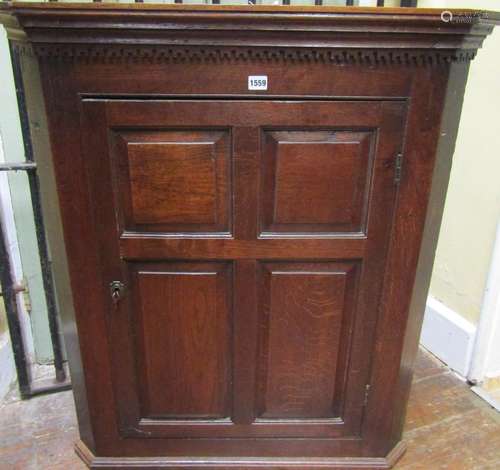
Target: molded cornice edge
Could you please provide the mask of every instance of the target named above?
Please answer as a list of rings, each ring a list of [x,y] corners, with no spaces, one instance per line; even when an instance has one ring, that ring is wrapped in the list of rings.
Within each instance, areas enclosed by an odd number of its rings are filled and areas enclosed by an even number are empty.
[[[26,36],[25,32],[21,29],[19,24],[16,18],[10,14],[10,12],[6,9],[0,4],[0,23],[5,29],[7,33],[8,38],[14,40],[18,40],[22,41],[26,40]]]
[[[348,8],[258,7],[218,7],[127,4],[43,4],[13,3],[7,10],[18,19],[33,46],[35,54],[45,59],[108,61],[146,60],[151,61],[209,61],[213,62],[270,61],[322,62],[338,64],[389,65],[393,64],[414,65],[436,64],[471,60],[484,39],[500,19],[500,14],[491,12],[460,11],[452,10],[464,20],[446,22],[441,19],[441,10]]]

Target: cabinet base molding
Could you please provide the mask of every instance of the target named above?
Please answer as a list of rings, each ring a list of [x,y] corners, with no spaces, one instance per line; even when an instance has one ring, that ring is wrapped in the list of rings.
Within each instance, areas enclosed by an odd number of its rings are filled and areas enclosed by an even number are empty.
[[[336,458],[244,458],[233,457],[223,458],[185,457],[96,457],[81,440],[75,444],[75,451],[84,463],[92,470],[97,470],[113,468],[126,469],[146,469],[150,470],[161,469],[178,469],[197,470],[209,468],[220,470],[233,469],[248,469],[253,468],[264,469],[294,470],[325,469],[346,470],[369,469],[391,469],[402,456],[406,450],[406,444],[401,440],[385,457],[361,458],[352,458],[348,457]]]

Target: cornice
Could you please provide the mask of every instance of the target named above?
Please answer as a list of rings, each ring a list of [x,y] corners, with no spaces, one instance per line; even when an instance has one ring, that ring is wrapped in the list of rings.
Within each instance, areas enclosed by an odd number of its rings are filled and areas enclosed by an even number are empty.
[[[0,23],[5,29],[7,33],[8,38],[16,40],[26,40],[26,34],[21,28],[16,18],[4,7],[0,4]]]
[[[441,18],[441,10],[422,9],[291,7],[225,7],[129,4],[103,4],[13,3],[8,8],[26,33],[36,55],[46,60],[128,61],[132,60],[237,62],[244,61],[283,61],[366,64],[377,65],[405,64],[410,65],[436,64],[470,60],[500,18],[498,13],[467,10],[452,10],[454,15],[462,15],[466,21],[445,22]]]
[[[395,65],[418,66],[431,66],[472,60],[475,54],[474,50],[416,50],[384,49],[296,48],[261,47],[254,48],[242,47],[192,47],[173,46],[169,47],[98,45],[69,45],[39,44],[31,45],[19,42],[16,46],[21,54],[36,55],[40,60],[49,61],[103,63],[137,62],[156,63],[201,63],[205,62],[230,64],[246,62],[255,63],[318,63],[344,65],[386,66]]]

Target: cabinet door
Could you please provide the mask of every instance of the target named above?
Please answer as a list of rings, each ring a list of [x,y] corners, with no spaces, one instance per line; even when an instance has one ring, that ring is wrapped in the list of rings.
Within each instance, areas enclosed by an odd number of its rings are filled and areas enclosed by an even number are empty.
[[[377,319],[396,192],[395,167],[401,147],[405,108],[404,102],[291,101],[83,100],[82,130],[95,219],[88,222],[101,239],[102,300],[107,322],[117,408],[116,413],[123,438],[360,438]]]

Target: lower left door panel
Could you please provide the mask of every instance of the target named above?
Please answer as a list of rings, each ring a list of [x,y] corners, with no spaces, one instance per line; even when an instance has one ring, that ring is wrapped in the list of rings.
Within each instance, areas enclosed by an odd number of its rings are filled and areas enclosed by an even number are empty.
[[[183,427],[205,422],[213,426],[230,424],[232,400],[231,382],[232,320],[231,297],[232,262],[157,262],[151,263],[127,263],[129,280],[126,301],[116,307],[127,311],[117,312],[122,321],[121,327],[113,330],[120,334],[125,333],[127,338],[118,338],[115,333],[110,343],[122,346],[122,358],[127,356],[130,363],[124,364],[121,371],[115,371],[118,377],[116,385],[121,430],[124,435],[148,435],[147,426],[154,424],[169,428],[178,436]]]

